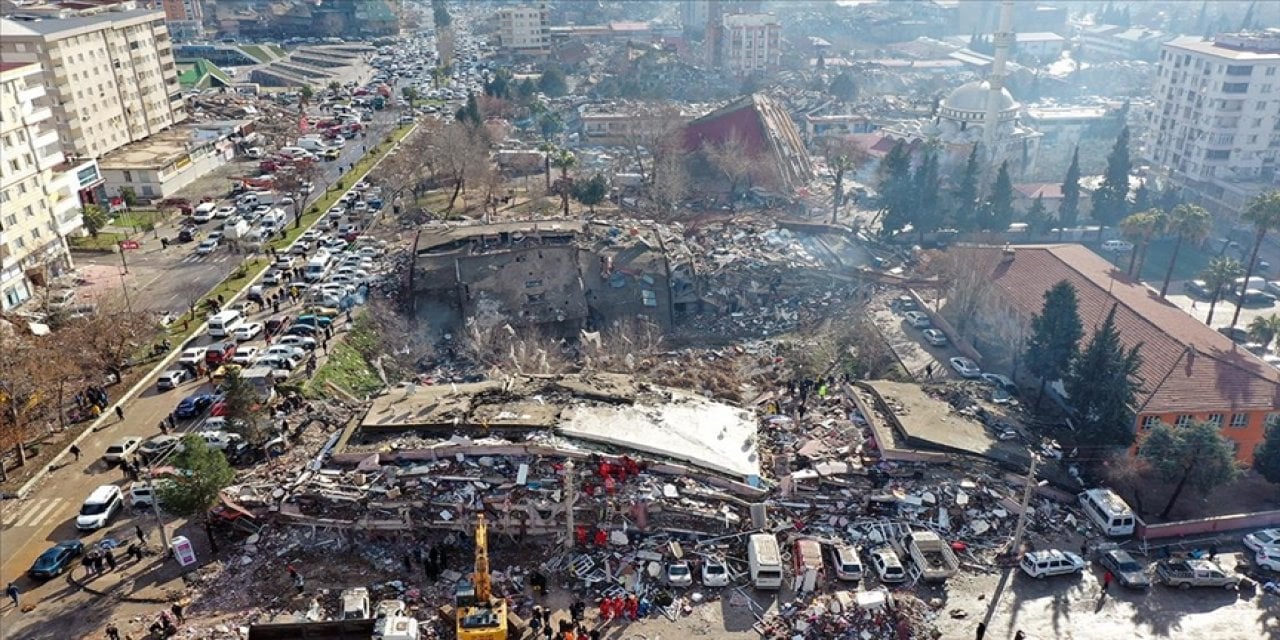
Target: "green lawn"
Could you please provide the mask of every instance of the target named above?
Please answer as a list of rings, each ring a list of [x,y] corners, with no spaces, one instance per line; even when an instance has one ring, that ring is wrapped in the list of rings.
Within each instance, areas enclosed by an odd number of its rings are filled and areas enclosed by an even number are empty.
[[[109,232],[102,231],[95,236],[90,235],[81,237],[73,236],[69,236],[67,239],[69,245],[72,250],[78,249],[92,251],[115,251],[119,242],[126,239],[125,235],[121,233]]]
[[[128,229],[141,230],[148,225],[153,225],[160,222],[165,218],[159,211],[151,210],[131,210],[118,215],[111,221],[111,226]]]
[[[311,379],[304,387],[305,394],[309,397],[328,395],[327,383],[331,383],[356,397],[362,397],[379,391],[383,385],[376,372],[361,355],[357,348],[347,340],[330,342],[331,348],[325,362]]]

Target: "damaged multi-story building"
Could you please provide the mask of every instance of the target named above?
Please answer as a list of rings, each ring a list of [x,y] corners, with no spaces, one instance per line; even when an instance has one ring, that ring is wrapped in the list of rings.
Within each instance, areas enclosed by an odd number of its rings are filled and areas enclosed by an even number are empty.
[[[670,328],[676,313],[685,311],[699,299],[692,253],[678,233],[667,227],[634,221],[595,222],[575,220],[543,220],[453,227],[422,232],[417,241],[412,290],[419,315],[430,314],[437,323],[442,306],[453,312],[450,321],[487,326],[538,327],[566,333],[580,329],[605,326],[618,319],[642,319]]]

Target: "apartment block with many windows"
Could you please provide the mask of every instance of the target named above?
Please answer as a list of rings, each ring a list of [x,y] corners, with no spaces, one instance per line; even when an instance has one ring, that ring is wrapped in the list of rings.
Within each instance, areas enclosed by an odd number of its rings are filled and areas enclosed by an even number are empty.
[[[781,60],[781,24],[774,14],[731,14],[723,16],[722,30],[720,36],[723,49],[721,60],[725,70],[736,75],[746,75],[759,72],[769,72],[777,69]]]
[[[164,10],[166,23],[172,38],[181,41],[191,41],[198,40],[204,37],[203,22],[204,17],[203,6],[203,0],[152,0],[154,7]]]
[[[1162,173],[1176,186],[1217,214],[1237,214],[1249,199],[1260,192],[1280,185],[1275,166],[1280,153],[1280,31],[1248,34],[1222,34],[1211,40],[1181,37],[1163,45],[1156,70],[1153,93],[1156,102],[1149,112],[1145,149],[1156,171]]]
[[[549,9],[544,5],[524,5],[502,8],[498,13],[499,36],[501,47],[509,53],[520,54],[544,54],[548,52],[550,45]]]
[[[186,118],[173,51],[163,12],[151,10],[132,10],[81,17],[23,22],[0,19],[0,57],[9,62],[34,62],[40,65],[62,147],[67,156],[93,158],[162,130]]]
[[[64,159],[45,88],[41,84],[41,67],[34,63],[5,62],[0,62],[0,309],[10,310],[33,296],[36,285],[70,268],[71,263],[63,235],[80,227],[81,221],[75,176],[57,169]]]

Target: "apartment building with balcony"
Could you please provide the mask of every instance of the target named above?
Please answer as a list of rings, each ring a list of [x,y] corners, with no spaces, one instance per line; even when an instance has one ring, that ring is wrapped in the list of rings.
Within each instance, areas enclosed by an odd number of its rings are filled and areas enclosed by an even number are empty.
[[[75,175],[59,171],[64,158],[45,89],[40,83],[42,73],[37,63],[0,62],[0,309],[8,311],[29,299],[39,284],[72,266],[64,236],[82,225]]]
[[[189,41],[198,40],[204,37],[203,21],[204,17],[203,0],[151,0],[154,7],[163,10],[170,35],[175,39],[181,41]]]
[[[1153,90],[1155,102],[1147,114],[1146,153],[1155,171],[1212,212],[1226,215],[1238,213],[1250,198],[1262,191],[1280,186],[1276,166],[1280,153],[1280,29],[1261,33],[1221,34],[1211,40],[1181,37],[1163,45],[1157,65]]]
[[[0,57],[7,62],[32,62],[40,64],[43,85],[47,88],[54,122],[66,156],[94,159],[122,146],[161,131],[187,118],[164,12],[152,10],[131,10],[81,17],[31,21],[0,20]]]
[[[524,55],[545,55],[549,50],[551,42],[549,10],[543,3],[535,5],[523,5],[501,8],[498,13],[498,31],[501,48],[509,54]]]
[[[781,23],[774,14],[730,14],[724,15],[719,37],[723,51],[720,57],[724,70],[733,74],[741,76],[774,71],[779,67],[781,59]]]

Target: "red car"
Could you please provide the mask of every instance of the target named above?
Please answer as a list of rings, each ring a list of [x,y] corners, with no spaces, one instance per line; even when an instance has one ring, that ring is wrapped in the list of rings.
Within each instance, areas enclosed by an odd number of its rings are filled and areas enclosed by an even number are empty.
[[[233,341],[229,341],[219,344],[211,345],[206,353],[206,364],[211,367],[215,367],[229,361],[235,354],[237,347],[237,343]]]
[[[226,412],[226,406],[225,401],[220,400],[212,405],[210,411],[210,415],[214,417],[218,417],[225,416]]]

